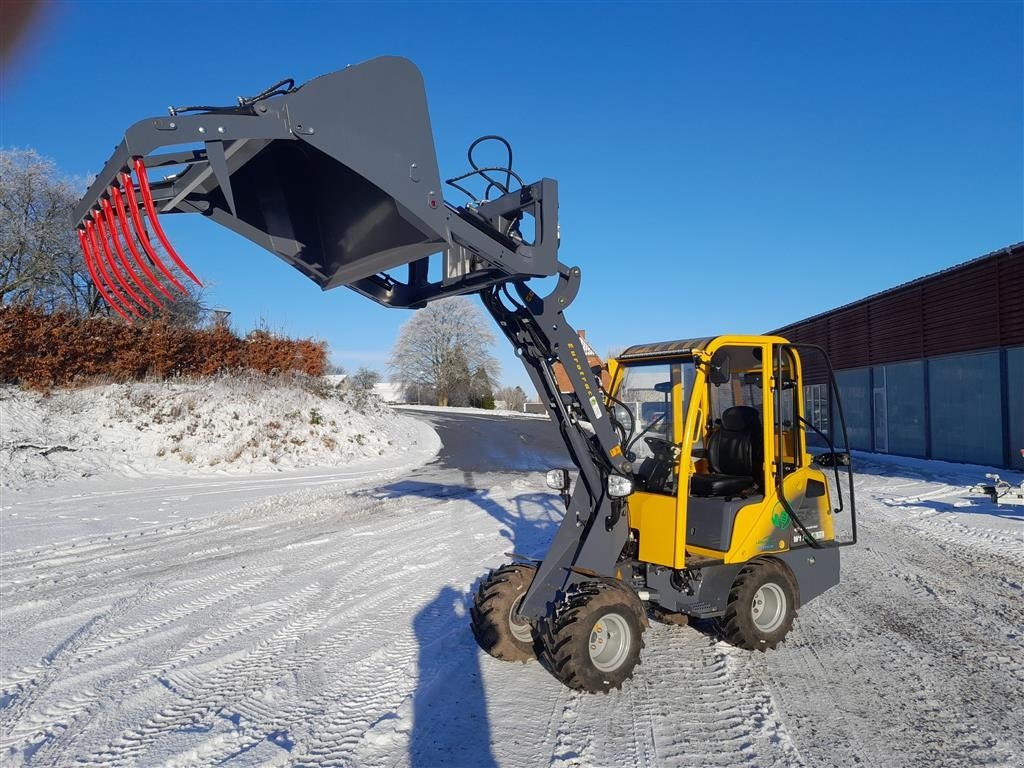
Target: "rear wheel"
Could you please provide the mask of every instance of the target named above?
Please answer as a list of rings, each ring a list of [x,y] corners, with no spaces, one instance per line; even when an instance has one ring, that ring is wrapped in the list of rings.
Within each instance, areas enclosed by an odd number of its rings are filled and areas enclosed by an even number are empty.
[[[725,614],[719,619],[719,626],[725,640],[731,644],[745,649],[765,651],[776,647],[784,638],[791,628],[796,617],[797,591],[792,575],[786,567],[777,561],[767,560],[751,564],[740,573],[731,589]]]
[[[621,688],[622,683],[631,677],[639,661],[640,652],[644,645],[642,635],[648,624],[643,605],[633,590],[616,582],[590,581],[573,587],[554,617],[543,620],[541,636],[545,663],[559,680],[572,689],[594,693]]]
[[[534,645],[534,632],[532,624],[518,615],[518,609],[535,576],[536,568],[520,564],[509,564],[495,570],[480,584],[471,609],[471,625],[475,638],[482,649],[496,658],[508,661],[525,662],[535,658]]]

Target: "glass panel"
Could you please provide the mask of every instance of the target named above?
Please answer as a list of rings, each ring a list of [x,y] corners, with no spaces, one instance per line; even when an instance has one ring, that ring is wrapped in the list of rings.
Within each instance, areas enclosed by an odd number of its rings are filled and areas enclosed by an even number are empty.
[[[1007,362],[1007,390],[1010,395],[1008,399],[1008,408],[1010,443],[1010,465],[1018,469],[1024,469],[1024,457],[1021,452],[1024,448],[1024,397],[1019,393],[1024,393],[1024,346],[1006,350]]]
[[[994,351],[933,359],[929,361],[929,384],[931,419],[932,458],[997,465],[1002,463],[1002,408],[1001,403],[999,353]]]
[[[804,385],[804,399],[805,419],[825,435],[829,434],[828,384],[820,384]],[[808,445],[818,448],[827,448],[827,442],[812,430],[807,430],[807,437]]]
[[[676,431],[673,417],[672,398],[673,382],[679,383],[683,399],[682,413],[686,413],[695,375],[695,368],[691,360],[668,363],[630,365],[625,368],[617,396],[622,405],[615,404],[613,414],[627,430],[633,427],[627,449],[635,455],[636,475],[640,489],[653,492],[675,494],[677,451],[673,447],[673,436]]]
[[[902,363],[885,365],[885,399],[887,411],[887,426],[888,448],[889,453],[913,456],[924,456],[926,452],[925,410],[924,395],[924,365],[922,360]]]
[[[785,471],[789,472],[799,464],[800,432],[797,416],[796,385],[792,352],[785,349],[781,362],[782,367],[780,389],[777,395],[779,401],[773,407],[772,419],[775,423],[775,428],[777,443],[776,451],[781,454]],[[773,370],[777,368],[778,358],[773,356]]]
[[[708,384],[710,426],[709,437],[721,428],[721,420],[724,412],[735,406],[747,406],[757,411],[759,423],[762,429],[767,419],[764,411],[762,352],[761,347],[751,347],[729,346],[720,349],[729,353],[730,369],[730,381],[720,385]],[[724,472],[720,467],[715,467],[713,457],[709,457],[709,470],[713,473]],[[756,467],[755,478],[763,486],[763,475],[761,467]],[[768,419],[774,419],[774,413],[767,414]],[[755,449],[755,455],[761,455],[762,451]]]
[[[851,449],[873,450],[870,400],[872,396],[869,369],[855,369],[857,370],[839,371],[835,373],[844,414]],[[837,433],[834,437],[837,443],[841,442],[841,432],[837,427]]]
[[[764,423],[762,381],[762,368],[760,358],[760,348],[724,347],[729,352],[731,374],[730,381],[720,385],[709,385],[711,417],[712,422],[720,420],[722,413],[730,407],[741,405],[753,407],[760,413],[762,425]]]

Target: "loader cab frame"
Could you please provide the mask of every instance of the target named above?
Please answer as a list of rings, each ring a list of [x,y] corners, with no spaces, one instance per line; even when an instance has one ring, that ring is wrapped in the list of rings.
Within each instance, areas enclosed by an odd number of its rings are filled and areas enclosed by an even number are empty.
[[[633,435],[624,447],[634,466],[635,489],[628,502],[629,525],[636,541],[638,561],[681,570],[697,562],[740,563],[802,547],[820,547],[836,543],[832,516],[843,509],[853,484],[840,482],[838,468],[830,478],[809,451],[808,432],[833,455],[837,455],[831,440],[807,420],[804,412],[801,350],[781,337],[722,336],[716,338],[632,347],[612,363],[612,416]],[[826,374],[830,374],[825,353],[821,353]],[[816,350],[804,345],[805,354],[814,355]]]

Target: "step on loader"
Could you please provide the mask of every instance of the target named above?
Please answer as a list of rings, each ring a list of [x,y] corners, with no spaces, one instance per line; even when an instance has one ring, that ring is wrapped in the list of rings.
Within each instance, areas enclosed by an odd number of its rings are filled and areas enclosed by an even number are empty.
[[[636,345],[609,362],[607,372],[590,369],[580,337],[564,317],[581,287],[581,269],[559,261],[558,184],[548,177],[526,184],[513,168],[511,146],[501,137],[483,136],[469,148],[470,171],[441,183],[421,73],[409,60],[384,56],[296,85],[288,79],[234,105],[181,107],[132,125],[76,209],[73,221],[89,272],[104,300],[128,322],[158,308],[197,277],[173,248],[159,218],[194,212],[263,246],[326,290],[342,285],[388,307],[419,308],[444,297],[476,294],[512,344],[565,440],[575,471],[556,467],[546,481],[564,500],[566,515],[541,562],[517,557],[482,580],[472,610],[472,629],[481,647],[495,658],[521,662],[538,657],[561,683],[580,691],[607,692],[633,676],[649,615],[677,625],[696,618],[735,645],[759,652],[774,648],[790,630],[799,607],[838,583],[840,547],[857,541],[852,475],[838,390],[827,356],[820,348],[771,336],[723,336]],[[485,141],[501,142],[509,161],[500,167],[477,164],[473,150]],[[553,290],[541,296],[530,287],[533,278],[555,278]],[[573,391],[561,393],[554,373],[562,365]],[[448,203],[444,186],[464,200]]]

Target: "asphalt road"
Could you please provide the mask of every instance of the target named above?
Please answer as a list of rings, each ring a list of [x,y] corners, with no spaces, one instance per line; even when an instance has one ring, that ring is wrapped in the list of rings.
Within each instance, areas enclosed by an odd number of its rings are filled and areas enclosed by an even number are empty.
[[[407,410],[402,413],[426,421],[437,431],[443,445],[436,461],[419,470],[429,472],[441,468],[461,471],[465,473],[523,471],[545,471],[552,468],[570,466],[570,461],[555,422],[549,419],[530,417],[491,416],[482,411],[480,415],[461,412],[447,413],[437,411]]]

